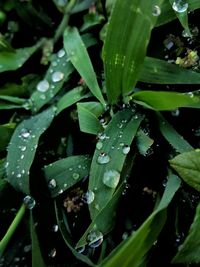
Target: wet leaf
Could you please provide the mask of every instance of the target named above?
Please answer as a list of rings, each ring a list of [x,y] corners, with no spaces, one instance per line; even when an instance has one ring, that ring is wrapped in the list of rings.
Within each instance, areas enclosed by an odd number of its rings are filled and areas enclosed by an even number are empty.
[[[61,97],[56,106],[57,106],[57,115],[62,111],[67,108],[74,104],[83,99],[91,96],[91,94],[89,93],[85,94],[85,91],[83,87],[79,86],[78,86],[68,92]]]
[[[168,84],[199,84],[200,82],[200,74],[191,70],[186,69],[178,67],[177,65],[169,63],[163,60],[158,59],[149,57],[146,57],[140,74],[139,80],[143,82],[149,83]]]
[[[87,102],[85,103],[79,103],[77,104],[78,114],[80,129],[83,133],[84,132],[96,135],[104,130],[98,118],[104,111],[103,105],[98,102]]]
[[[184,152],[193,150],[193,147],[177,132],[168,122],[162,115],[158,113],[159,127],[161,132],[164,137],[177,152],[182,153]]]
[[[47,166],[45,166],[44,171],[46,179],[46,181],[48,185],[51,196],[52,197],[56,197],[62,193],[66,190],[70,188],[82,179],[88,176],[91,162],[90,158],[86,156],[72,156],[64,159],[59,160]]]
[[[157,208],[152,213],[144,222],[134,234],[124,241],[115,249],[111,253],[103,262],[101,265],[103,267],[113,267],[117,266],[130,267],[130,266],[139,267],[142,262],[144,257],[149,250],[157,239],[165,223],[166,219],[166,209],[172,200],[176,192],[179,188],[181,183],[179,178],[175,175],[171,175],[168,180],[168,182],[162,198]]]
[[[157,91],[141,91],[134,93],[132,96],[133,101],[148,108],[156,110],[171,110],[176,109],[181,107],[194,108],[200,108],[200,98],[197,96],[177,92]]]
[[[64,46],[69,56],[69,58],[72,63],[81,76],[92,93],[104,106],[105,102],[102,95],[101,90],[98,84],[94,70],[85,46],[81,38],[77,29],[75,28],[68,28],[64,33]]]
[[[157,18],[157,16],[153,16],[152,12],[155,5],[161,6],[162,0],[149,1],[141,0],[143,1],[133,0],[124,1],[118,0],[115,3],[111,16],[108,28],[103,51],[104,66],[105,72],[107,94],[109,102],[113,104],[116,103],[121,95],[125,96],[131,92],[138,79],[146,53],[147,46],[150,38],[152,28],[153,28]]]
[[[0,52],[0,73],[6,71],[11,71],[16,70],[22,66],[32,55],[35,52],[41,47],[43,41],[39,41],[37,44],[31,47],[16,49],[15,52],[8,52],[6,51]]]
[[[179,246],[178,251],[174,258],[173,257],[172,263],[176,263],[191,264],[199,264],[200,262],[200,234],[199,230],[200,224],[200,203],[197,207],[196,212],[193,223],[191,224],[189,232],[186,238],[181,246]]]
[[[135,114],[130,110],[122,110],[115,115],[104,131],[99,138],[93,158],[91,168],[89,180],[89,190],[95,192],[95,199],[89,206],[91,218],[94,219],[98,214],[102,210],[112,197],[114,192],[115,192],[126,157],[130,150],[130,146],[132,142],[140,124],[143,118],[143,116],[139,114]],[[106,179],[103,181],[104,177]]]
[[[7,179],[10,184],[17,190],[21,191],[26,194],[30,194],[29,181],[29,174],[30,168],[34,159],[35,154],[39,139],[41,135],[48,127],[52,121],[54,117],[55,111],[55,106],[48,109],[37,115],[33,116],[28,119],[21,122],[17,127],[11,139],[10,143],[8,147],[7,162]]]
[[[176,171],[185,182],[192,187],[198,191],[200,191],[200,149],[196,149],[194,150],[180,154],[175,157],[169,161],[170,164],[172,168],[176,170]]]

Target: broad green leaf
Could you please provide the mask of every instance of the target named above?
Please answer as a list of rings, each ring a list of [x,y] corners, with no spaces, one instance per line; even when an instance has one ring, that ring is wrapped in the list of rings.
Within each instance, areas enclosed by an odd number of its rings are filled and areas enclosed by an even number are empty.
[[[177,132],[168,122],[162,115],[158,113],[159,127],[161,132],[163,136],[177,152],[182,153],[184,152],[193,150],[193,147]]]
[[[52,121],[54,117],[55,111],[55,107],[51,107],[41,113],[21,122],[17,127],[11,139],[10,143],[8,147],[7,162],[7,169],[6,167],[7,175],[7,179],[10,184],[17,190],[21,191],[26,194],[30,194],[29,181],[29,174],[30,168],[34,159],[39,139],[41,135],[48,127]]]
[[[103,131],[103,127],[100,122],[98,118],[104,111],[103,105],[98,102],[87,102],[85,103],[79,103],[77,104],[78,114],[80,129],[83,133],[84,132],[96,135],[101,132]]]
[[[39,242],[37,234],[35,227],[34,219],[33,218],[33,214],[31,210],[30,217],[30,230],[31,234],[32,250],[32,267],[47,267],[47,266],[44,261],[42,256]]]
[[[180,12],[174,11],[181,24],[189,36],[192,36],[188,25],[188,17],[187,8],[186,8],[188,4],[187,2],[177,1],[178,6],[176,7],[184,7],[184,3],[185,5],[186,10],[184,12]],[[173,9],[173,5],[175,1],[173,0],[169,0],[170,3]]]
[[[96,75],[93,68],[88,54],[85,46],[81,38],[77,29],[75,28],[67,28],[64,33],[64,46],[69,56],[69,58],[72,63],[81,76],[92,93],[104,106],[105,102],[102,95],[101,90],[98,84],[96,77]]]
[[[139,267],[142,262],[145,255],[149,250],[157,239],[165,223],[166,219],[166,209],[172,200],[176,192],[179,188],[181,183],[179,178],[175,175],[171,175],[168,180],[168,182],[162,198],[158,206],[154,211],[144,222],[134,234],[120,244],[105,260],[100,266],[103,267],[117,267],[115,266],[131,267],[129,266]]]
[[[130,149],[130,146],[134,138],[142,120],[143,116],[139,114],[135,114],[130,110],[125,109],[119,112],[113,117],[111,121],[108,125],[103,133],[99,136],[99,140],[96,145],[96,149],[93,157],[90,174],[89,181],[89,190],[95,192],[95,199],[89,206],[91,218],[94,219],[98,214],[102,210],[112,197],[115,190],[119,181],[122,169],[127,155]],[[105,185],[111,182],[109,186]],[[108,183],[104,182],[108,179]],[[109,178],[111,175],[111,179]]]
[[[0,125],[0,151],[1,151],[5,150],[8,144],[13,133],[14,129],[9,127],[9,123],[8,125]]]
[[[140,153],[140,154],[145,156],[147,152],[153,144],[154,142],[154,140],[149,137],[144,131],[140,130],[137,133],[136,138],[136,142],[138,149]]]
[[[181,107],[200,108],[200,98],[197,96],[193,96],[193,95],[176,92],[158,91],[141,91],[134,93],[132,96],[132,100],[137,103],[144,106],[145,107],[156,110],[171,110],[176,109]]]
[[[57,115],[62,111],[67,108],[76,103],[82,99],[92,96],[91,95],[90,93],[86,94],[84,88],[80,86],[79,86],[77,87],[76,87],[65,94],[60,98],[56,106],[57,106]]]
[[[200,74],[191,70],[186,69],[178,67],[177,65],[166,62],[166,61],[150,57],[146,57],[143,65],[140,74],[139,80],[143,82],[149,83],[168,84],[199,84],[200,82]]]
[[[32,104],[32,109],[35,113],[36,112],[53,98],[61,89],[64,83],[65,82],[69,79],[69,75],[72,73],[73,69],[74,69],[72,65],[69,61],[68,57],[64,49],[62,49],[58,51],[58,52],[53,58],[51,64],[48,69],[44,78],[39,82],[37,86],[37,90],[32,94],[30,99]]]
[[[71,236],[67,230],[64,219],[64,215],[58,201],[54,201],[56,217],[58,226],[64,240],[67,246],[71,251],[76,258],[81,261],[84,262],[90,266],[95,266],[95,264],[86,256],[80,253],[74,248],[75,246],[71,237]]]
[[[178,155],[169,161],[172,168],[175,169],[182,179],[189,185],[198,191],[200,191],[200,149],[196,149],[189,152],[185,152],[181,154]]]
[[[156,25],[157,26],[159,26],[169,22],[177,18],[175,13],[171,6],[171,3],[170,5],[169,0],[164,0],[162,5],[161,14],[158,18]],[[199,8],[200,8],[200,4],[199,0],[187,0],[188,6],[188,12],[193,11]]]
[[[103,52],[107,94],[109,102],[113,104],[116,103],[121,95],[125,96],[132,91],[133,87],[135,86],[139,76],[146,53],[147,46],[150,38],[152,28],[154,27],[157,17],[152,14],[153,9],[155,5],[161,6],[163,0],[128,0],[126,1],[116,0],[111,16],[108,28],[105,42]]]
[[[0,52],[0,73],[6,71],[12,71],[17,69],[21,67],[31,56],[34,52],[40,48],[43,42],[44,41],[39,41],[37,44],[31,47],[29,47],[17,49],[13,52],[8,52],[6,51]]]
[[[45,166],[44,171],[46,179],[49,189],[51,196],[52,197],[56,197],[74,185],[82,179],[89,175],[89,171],[91,162],[91,159],[87,156],[72,156],[67,158],[59,160],[47,166]]]
[[[185,240],[182,245],[178,248],[178,251],[174,258],[173,257],[172,263],[176,263],[191,264],[199,264],[200,262],[200,230],[199,232],[200,224],[200,203],[197,207],[195,217],[193,222],[191,226],[188,234]]]

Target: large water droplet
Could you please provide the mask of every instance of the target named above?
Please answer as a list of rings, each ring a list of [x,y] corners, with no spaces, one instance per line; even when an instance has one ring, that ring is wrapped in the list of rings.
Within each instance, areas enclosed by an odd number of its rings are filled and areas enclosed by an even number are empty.
[[[85,195],[86,202],[87,204],[91,204],[94,200],[95,196],[94,192],[90,190],[88,190]]]
[[[99,140],[96,144],[96,148],[99,150],[102,149],[103,145],[104,144],[100,141]]]
[[[31,196],[27,195],[28,196],[24,197],[23,201],[27,208],[31,210],[32,209],[33,209],[36,203],[35,201]]]
[[[182,0],[177,0],[173,2],[172,7],[174,10],[175,11],[179,13],[183,13],[183,12],[187,11],[188,7],[188,3],[186,1]]]
[[[130,152],[130,146],[125,145],[122,149],[123,154],[126,155]]]
[[[156,6],[153,6],[152,13],[153,16],[159,16],[161,14],[161,10],[159,6],[158,5],[154,5]]]
[[[37,85],[37,90],[40,92],[46,92],[49,88],[49,82],[47,80],[44,80],[40,81]]]
[[[61,71],[57,71],[53,73],[52,76],[52,80],[53,82],[57,82],[61,81],[64,77],[64,73],[60,72]]]
[[[55,179],[51,179],[48,184],[48,186],[51,190],[52,189],[56,188],[57,184]]]
[[[110,160],[110,156],[108,155],[104,152],[100,153],[100,154],[97,159],[97,163],[102,164],[107,164]]]
[[[103,235],[100,231],[96,230],[92,230],[87,236],[87,241],[89,246],[93,248],[99,247],[102,244],[103,240]]]
[[[72,176],[74,180],[75,180],[79,179],[80,175],[77,173],[73,173]]]
[[[62,49],[58,51],[57,55],[60,59],[61,58],[65,55],[65,51],[66,50]]]
[[[103,176],[103,183],[107,186],[113,189],[116,188],[119,182],[120,178],[120,173],[118,171],[114,170],[109,170],[105,172]]]
[[[20,136],[24,138],[25,139],[29,137],[30,137],[30,133],[27,129],[23,128],[20,133]]]

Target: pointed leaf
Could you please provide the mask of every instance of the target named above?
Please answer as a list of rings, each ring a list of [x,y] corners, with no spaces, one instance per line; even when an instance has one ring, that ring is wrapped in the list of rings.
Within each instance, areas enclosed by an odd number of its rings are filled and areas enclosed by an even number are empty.
[[[154,140],[149,137],[144,131],[140,130],[137,133],[136,138],[136,142],[138,149],[140,153],[140,154],[145,156],[147,152],[153,144],[154,142]]]
[[[9,125],[0,125],[0,151],[5,150],[8,144],[13,133],[14,129],[9,127]]]

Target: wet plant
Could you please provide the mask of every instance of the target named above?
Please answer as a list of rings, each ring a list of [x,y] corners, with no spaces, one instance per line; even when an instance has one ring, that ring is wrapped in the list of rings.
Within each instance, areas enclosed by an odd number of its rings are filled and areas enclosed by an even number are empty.
[[[199,219],[200,181],[200,150],[199,146],[200,126],[199,116],[200,94],[198,86],[200,82],[199,55],[200,49],[199,22],[196,18],[199,14],[200,2],[193,0],[139,0],[109,0],[105,1],[53,0],[47,5],[34,1],[11,1],[5,0],[0,3],[0,21],[1,25],[0,46],[0,111],[1,115],[0,136],[0,218],[1,222],[0,239],[0,266],[31,266],[35,267],[58,266],[140,267],[145,266],[192,266],[200,263]]]

